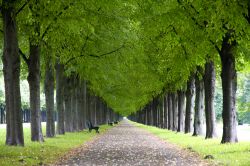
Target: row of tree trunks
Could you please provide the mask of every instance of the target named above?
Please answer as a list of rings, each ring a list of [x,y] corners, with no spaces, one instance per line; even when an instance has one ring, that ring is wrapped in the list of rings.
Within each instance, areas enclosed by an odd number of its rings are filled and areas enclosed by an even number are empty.
[[[214,66],[212,62],[206,64],[205,69],[204,77],[200,77],[198,74],[202,75],[202,71],[198,69],[200,73],[196,73],[196,77],[192,75],[187,83],[187,88],[186,92],[182,90],[175,93],[170,93],[163,96],[165,97],[158,97],[156,98],[144,108],[140,112],[133,114],[138,118],[134,118],[138,121],[142,123],[168,129],[173,131],[189,133],[193,132],[193,136],[202,135],[204,134],[203,130],[204,122],[204,114],[206,118],[207,130],[206,134],[206,138],[212,138],[216,136],[215,115],[213,103],[214,99],[215,79],[215,71]],[[204,113],[204,102],[205,102],[206,108]],[[157,103],[154,101],[163,101]],[[158,107],[155,105],[158,104]],[[205,101],[206,96],[206,103]]]
[[[34,21],[32,25],[34,32],[29,39],[30,45],[29,50],[30,54],[27,58],[19,48],[16,21],[16,0],[8,1],[10,0],[3,0],[1,9],[3,26],[4,44],[2,60],[3,62],[3,68],[5,87],[6,119],[7,126],[6,131],[6,145],[24,145],[23,128],[22,121],[23,123],[21,108],[20,81],[20,54],[22,55],[28,67],[28,80],[30,92],[30,108],[31,112],[30,116],[31,128],[31,140],[34,141],[43,142],[44,140],[42,132],[40,105],[40,79],[41,75],[40,68],[40,52],[41,48],[40,39],[40,26],[37,20],[39,20],[38,15],[34,10],[35,6],[29,5]],[[68,91],[65,87],[65,79],[63,75],[63,66],[59,64],[56,64],[56,88],[57,92],[56,97],[56,102],[58,115],[57,132],[59,134],[64,134],[65,130],[68,131],[83,129],[85,125],[84,117],[87,107],[86,108],[87,102],[81,110],[82,105],[80,101],[77,101],[77,90],[73,89],[74,93]],[[55,136],[54,101],[54,70],[51,63],[46,66],[45,86],[47,123],[46,136],[51,137]],[[100,118],[96,118],[99,112],[99,107],[95,106],[95,123],[99,123]],[[116,119],[117,115],[111,111],[110,120]],[[3,117],[4,119],[3,111],[1,111],[1,122],[4,122]],[[68,116],[71,111],[73,114],[73,120],[71,114]],[[38,4],[38,0],[37,1],[33,4]]]
[[[139,120],[144,124],[167,128],[167,129],[180,132],[184,130],[185,134],[192,132],[192,124],[194,124],[194,130],[193,134],[194,136],[203,134],[204,113],[205,113],[206,123],[206,138],[212,138],[216,136],[216,127],[214,105],[215,77],[215,69],[212,61],[208,61],[205,66],[205,72],[203,78],[191,76],[187,84],[186,96],[184,92],[178,92],[178,96],[173,93],[165,95],[163,105],[158,107],[163,110],[156,109],[155,102],[148,104],[142,111],[138,112],[137,119],[140,119],[140,116],[145,116],[144,120]],[[223,130],[222,143],[230,142],[231,143],[238,141],[237,137],[236,124],[237,126],[235,103],[237,84],[235,64],[235,58],[233,53],[233,49],[235,45],[235,42],[229,42],[230,38],[230,34],[227,34],[224,38],[220,54],[222,65],[222,70],[221,74],[223,93]],[[193,102],[195,92],[195,115],[193,116]],[[155,123],[158,119],[160,123]],[[186,98],[186,107],[185,104],[185,96]],[[192,122],[194,116],[194,123]],[[158,118],[154,117],[158,115]],[[185,126],[184,123],[184,118],[185,120]]]
[[[74,75],[70,77],[65,77],[62,72],[63,72],[63,65],[56,64],[56,71],[57,75],[56,77],[58,82],[57,85],[57,105],[60,107],[57,107],[58,111],[58,134],[64,134],[64,132],[76,132],[84,129],[88,127],[86,123],[90,122],[94,125],[99,125],[107,123],[109,121],[111,122],[120,120],[121,117],[112,110],[98,97],[93,94],[87,87],[87,81],[80,81],[77,76]]]

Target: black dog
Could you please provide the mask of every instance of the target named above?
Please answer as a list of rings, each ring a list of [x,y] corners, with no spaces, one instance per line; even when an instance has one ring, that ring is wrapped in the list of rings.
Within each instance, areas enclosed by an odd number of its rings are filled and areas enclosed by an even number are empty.
[[[99,126],[93,126],[91,122],[92,121],[88,121],[87,126],[88,124],[89,132],[93,131],[91,130],[93,129],[97,132],[95,133],[99,133]]]
[[[114,124],[118,124],[118,121],[114,121]]]

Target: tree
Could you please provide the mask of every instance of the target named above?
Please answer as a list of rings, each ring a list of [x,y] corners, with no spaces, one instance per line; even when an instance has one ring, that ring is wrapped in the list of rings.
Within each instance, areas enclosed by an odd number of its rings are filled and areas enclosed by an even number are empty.
[[[194,123],[194,129],[193,136],[202,135],[203,133],[203,128],[204,120],[203,116],[204,114],[204,85],[203,78],[202,80],[199,76],[200,72],[200,68],[198,67],[195,79],[195,90],[196,94],[195,101],[195,106]]]
[[[215,81],[216,78],[215,73],[215,69],[213,61],[206,63],[205,68],[204,80],[205,94],[205,101],[206,127],[206,138],[214,138],[216,135],[216,120],[214,107]]]
[[[5,96],[6,110],[7,122],[6,145],[19,145],[24,146],[23,128],[21,116],[21,107],[20,84],[20,62],[19,49],[17,33],[16,16],[17,14],[15,6],[16,1],[3,0],[1,9],[3,21],[4,46],[4,50],[2,59],[3,63],[3,67],[5,87]]]
[[[48,60],[45,62],[47,62],[45,74],[45,80],[44,85],[46,101],[46,123],[46,136],[49,137],[54,137],[55,135],[55,129],[54,112],[54,86],[55,82],[54,75],[54,68],[52,63],[50,63],[52,62]]]
[[[64,69],[63,65],[58,62],[57,62],[55,66],[56,72],[56,106],[58,115],[57,128],[57,133],[61,135],[64,134],[65,134],[65,128],[64,121],[65,119],[64,114],[65,109],[64,104],[64,74],[63,76]]]
[[[194,109],[193,104],[193,102],[195,90],[195,80],[193,76],[191,76],[190,79],[187,84],[186,97],[186,104],[185,121],[185,133],[190,133],[192,130],[191,125],[192,127],[192,121],[193,107]]]

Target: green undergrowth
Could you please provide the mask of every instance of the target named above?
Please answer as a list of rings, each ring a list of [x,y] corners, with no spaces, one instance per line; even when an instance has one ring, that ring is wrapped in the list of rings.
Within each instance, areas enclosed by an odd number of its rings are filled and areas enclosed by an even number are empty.
[[[217,165],[244,166],[249,166],[250,164],[250,142],[244,142],[233,144],[220,144],[220,139],[211,139],[205,140],[204,137],[194,137],[189,134],[179,133],[158,128],[144,125],[132,122],[133,123],[137,126],[145,129],[163,140],[173,143],[191,151],[197,152],[203,159],[204,157],[208,155],[212,155],[215,159],[211,159],[211,162]]]
[[[35,143],[30,141],[30,129],[26,127],[25,129],[24,127],[25,147],[11,147],[5,145],[5,129],[0,128],[0,166],[9,166],[16,165],[14,166],[23,165],[47,165],[53,163],[72,149],[78,147],[87,141],[93,139],[97,134],[93,131],[90,133],[86,130],[79,132],[71,133],[67,133],[64,135],[58,135],[54,138],[45,138],[45,143]],[[107,125],[101,125],[100,128],[100,133],[104,132],[111,127]],[[45,127],[43,127],[43,133],[45,133]]]

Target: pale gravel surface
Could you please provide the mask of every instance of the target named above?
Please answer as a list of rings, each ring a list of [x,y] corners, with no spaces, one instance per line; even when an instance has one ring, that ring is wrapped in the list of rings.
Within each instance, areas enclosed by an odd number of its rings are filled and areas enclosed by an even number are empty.
[[[144,130],[129,123],[128,121],[124,120],[117,126],[111,129],[106,133],[102,135],[94,141],[89,143],[89,145],[85,146],[72,157],[61,163],[57,163],[57,165],[64,165],[75,166],[73,165],[90,166],[98,165],[115,166],[121,165],[128,166],[152,166],[173,165],[182,166],[186,165],[188,166],[205,165],[209,165],[202,160],[195,154],[186,150],[184,150],[174,145],[165,142]]]

